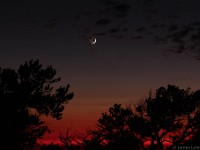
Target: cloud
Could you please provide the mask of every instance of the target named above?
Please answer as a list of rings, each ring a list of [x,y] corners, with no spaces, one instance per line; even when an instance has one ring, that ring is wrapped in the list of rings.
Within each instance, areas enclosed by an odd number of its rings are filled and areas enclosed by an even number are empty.
[[[118,33],[120,30],[120,28],[112,28],[108,30],[108,33]]]
[[[104,1],[104,5],[115,5],[119,3],[120,2],[116,1],[109,0],[105,2]]]
[[[45,24],[44,27],[49,31],[51,31],[55,28],[59,21],[59,17],[56,17],[51,19],[48,21],[49,22]]]
[[[112,34],[114,35],[110,35],[110,37],[118,40],[123,38],[123,36],[119,34]]]
[[[111,21],[112,20],[108,19],[103,18],[103,19],[98,20],[94,23],[97,25],[100,25],[101,26],[109,24]]]
[[[47,29],[48,32],[52,32],[54,29],[55,31],[56,25],[59,23],[55,22],[51,22],[53,23],[48,23],[43,26],[46,30]]]
[[[133,36],[130,38],[134,40],[135,39],[142,39],[142,36],[138,35],[140,36]]]
[[[55,27],[57,24],[56,22],[52,22],[54,23],[49,23],[45,25],[43,26],[48,29],[51,28]]]
[[[128,13],[131,8],[131,6],[130,4],[119,1],[109,0],[100,0],[98,1],[99,5],[98,9],[94,9],[88,10],[84,12],[81,12],[75,16],[79,16],[79,22],[81,22],[77,24],[85,24],[78,27],[85,27],[87,26],[91,28],[88,31],[88,33],[94,32],[96,34],[94,35],[104,36],[108,35],[108,36],[113,38],[114,37],[119,39],[119,37],[122,38],[121,34],[122,34],[123,31],[123,35],[128,30],[126,26],[127,22],[124,18],[128,16]],[[85,30],[80,29],[80,33],[83,34],[87,34],[87,32],[85,32]],[[91,23],[88,25],[89,21]],[[94,31],[95,29],[96,31],[96,32]],[[115,36],[112,35],[115,34]]]
[[[128,4],[120,4],[118,5],[113,7],[114,10],[119,13],[126,13],[130,10],[131,6]]]
[[[106,32],[99,32],[94,34],[97,36],[105,36],[106,34]]]
[[[121,39],[125,37],[134,40],[149,38],[156,44],[160,45],[167,44],[161,48],[166,48],[167,52],[170,48],[170,52],[177,54],[187,53],[188,52],[194,54],[195,56],[200,55],[200,22],[198,21],[199,15],[198,10],[193,10],[189,13],[196,11],[195,16],[186,19],[184,18],[188,16],[181,16],[183,13],[185,8],[189,9],[186,3],[185,4],[186,0],[180,1],[169,1],[147,0],[124,1],[114,0],[98,0],[98,8],[90,7],[93,9],[85,11],[79,14],[81,22],[79,23],[84,23],[84,27],[88,27],[87,32],[80,32],[84,34],[94,32],[98,36],[106,36],[115,39]],[[192,18],[195,21],[191,22]],[[193,3],[193,7],[195,6]],[[181,8],[178,6],[182,6]]]
[[[145,31],[147,29],[144,27],[140,27],[135,30],[140,32],[141,31]]]
[[[158,44],[166,44],[166,51],[171,53],[178,54],[186,54],[191,56],[198,60],[199,60],[200,56],[200,23],[198,22],[187,22],[189,23],[181,24],[174,24],[166,25],[165,27],[166,31],[159,35],[155,36],[155,40],[157,43]]]

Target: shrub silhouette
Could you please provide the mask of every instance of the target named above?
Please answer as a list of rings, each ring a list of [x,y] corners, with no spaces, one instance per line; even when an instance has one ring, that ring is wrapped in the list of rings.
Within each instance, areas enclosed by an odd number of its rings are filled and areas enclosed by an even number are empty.
[[[55,92],[53,89],[53,84],[58,82],[62,79],[59,77],[55,77],[57,71],[51,66],[47,66],[45,69],[39,62],[39,60],[30,60],[19,66],[18,70],[10,69],[11,68],[4,69],[0,69],[0,113],[2,122],[1,123],[1,129],[6,131],[1,133],[2,139],[2,146],[9,141],[9,144],[5,146],[9,149],[13,148],[16,150],[28,145],[33,145],[37,142],[37,138],[41,138],[46,131],[48,131],[48,126],[39,118],[43,115],[52,117],[56,119],[62,119],[62,112],[64,109],[64,104],[73,98],[73,93],[68,93],[69,85],[55,89]]]

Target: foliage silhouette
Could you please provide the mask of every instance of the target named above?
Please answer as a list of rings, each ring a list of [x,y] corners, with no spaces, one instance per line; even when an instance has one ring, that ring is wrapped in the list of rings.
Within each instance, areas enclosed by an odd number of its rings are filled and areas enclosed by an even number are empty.
[[[177,86],[173,85],[168,85],[165,87],[162,86],[156,90],[155,95],[153,95],[150,93],[148,97],[132,105],[128,106],[124,108],[119,104],[115,104],[111,107],[110,107],[108,112],[103,113],[100,119],[98,120],[96,128],[92,130],[90,128],[86,135],[80,135],[75,137],[83,147],[87,150],[112,150],[110,149],[120,150],[126,148],[126,150],[130,149],[131,150],[135,149],[138,150],[142,149],[147,149],[144,144],[146,141],[150,142],[148,150],[160,150],[164,149],[163,143],[168,141],[171,146],[167,148],[171,150],[174,145],[187,144],[199,144],[200,130],[200,90],[193,91],[189,88],[185,89],[182,89]]]
[[[55,144],[51,143],[48,145],[42,145],[40,149],[41,150],[63,150],[63,149],[59,144]]]
[[[60,134],[60,140],[64,145],[64,147],[68,150],[76,150],[80,149],[89,150],[104,150],[105,148],[104,144],[102,140],[101,133],[99,133],[90,129],[86,130],[86,133],[84,134],[79,132],[75,134],[70,134],[70,130],[68,127],[67,130],[65,133],[65,135]]]
[[[64,147],[68,150],[79,150],[80,149],[80,145],[78,141],[76,141],[77,139],[74,135],[70,135],[70,128],[67,128],[67,132],[66,130],[65,135],[64,137],[61,133],[59,138],[60,140],[64,145]]]
[[[140,148],[142,144],[130,129],[128,126],[128,123],[130,119],[131,119],[133,114],[130,108],[130,107],[123,108],[122,109],[121,104],[114,104],[114,106],[109,108],[109,113],[102,113],[102,117],[98,120],[97,127],[99,132],[102,133],[103,140],[106,141],[107,141],[107,145],[108,149],[114,149],[119,150],[124,148],[125,146],[127,150],[130,149],[139,149],[139,146]]]
[[[96,129],[88,129],[86,133],[87,134],[79,134],[74,136],[72,140],[76,139],[77,143],[85,150],[111,150],[115,149],[116,150],[120,150],[124,148],[126,148],[126,150],[138,149],[143,148],[143,143],[141,143],[137,137],[131,131],[127,124],[129,119],[131,118],[133,114],[129,107],[123,108],[122,109],[121,104],[115,104],[114,106],[109,108],[109,113],[102,113],[102,117],[99,119],[97,124]],[[61,142],[67,145],[68,146],[69,141],[70,137],[69,136],[67,131],[65,137],[62,138]],[[65,141],[62,140],[65,139]]]
[[[68,92],[69,88],[69,84],[63,87],[61,86],[54,91],[53,84],[58,82],[62,79],[59,77],[55,77],[56,71],[52,66],[48,66],[45,68],[40,64],[38,59],[34,60],[27,61],[23,64],[19,66],[18,70],[10,69],[11,68],[4,69],[0,69],[0,113],[2,122],[1,123],[1,129],[6,130],[6,134],[4,131],[1,136],[3,137],[2,144],[3,146],[9,139],[10,144],[5,146],[11,149],[13,146],[15,150],[20,149],[25,146],[31,146],[35,144],[38,138],[42,137],[46,131],[49,131],[47,126],[44,121],[40,120],[42,115],[49,116],[56,119],[62,119],[62,112],[64,109],[64,104],[73,98],[73,93]]]
[[[185,89],[181,89],[178,87],[173,85],[169,85],[166,87],[161,87],[156,90],[156,94],[154,97],[150,95],[150,96],[136,105],[135,106],[134,117],[130,119],[129,125],[131,129],[139,136],[141,140],[145,141],[149,140],[151,141],[150,148],[151,150],[158,149],[163,149],[163,142],[167,141],[174,145],[182,144],[186,142],[197,134],[200,130],[200,122],[199,124],[200,117],[200,113],[199,104],[200,98],[199,91],[193,92],[189,88]]]
[[[75,137],[78,137],[79,142],[78,143],[84,148],[82,149],[89,150],[94,150],[92,149],[99,150],[105,150],[107,149],[106,144],[103,138],[102,133],[94,130],[92,130],[89,128],[86,132],[86,134],[79,134]]]

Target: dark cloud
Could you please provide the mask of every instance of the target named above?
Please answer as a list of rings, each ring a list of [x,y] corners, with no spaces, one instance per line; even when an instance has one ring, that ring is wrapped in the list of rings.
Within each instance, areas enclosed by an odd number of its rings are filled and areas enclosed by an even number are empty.
[[[146,11],[149,13],[154,14],[158,14],[160,12],[156,9],[147,9]]]
[[[110,35],[110,37],[115,39],[118,40],[123,38],[123,36],[119,34],[112,34],[114,35]]]
[[[190,23],[183,25],[173,24],[166,26],[166,33],[161,34],[156,36],[155,39],[155,41],[159,44],[168,44],[169,46],[166,45],[166,51],[177,54],[186,54],[191,53],[189,54],[196,58],[194,59],[199,59],[200,49],[200,24],[197,22],[193,22],[195,23]]]
[[[188,51],[195,54],[200,53],[200,22],[198,21],[199,15],[198,11],[192,15],[193,10],[191,6],[190,10],[188,4],[186,0],[181,1],[177,0],[166,1],[150,0],[121,1],[117,0],[98,0],[99,5],[98,9],[89,10],[86,12],[79,14],[79,18],[83,20],[87,25],[88,21],[90,29],[87,31],[94,31],[95,35],[102,36],[106,36],[115,39],[121,39],[125,37],[134,40],[143,39],[147,38],[152,40],[156,44],[165,44],[166,51],[174,52],[175,54],[179,54],[188,52]],[[189,18],[185,15],[183,16],[184,9],[191,13],[191,18]],[[192,23],[191,22],[192,18],[197,20]],[[182,11],[180,14],[180,10]],[[187,17],[187,19],[184,18]]]
[[[118,5],[113,7],[116,12],[122,13],[126,13],[130,10],[131,6],[128,4],[120,4]]]
[[[106,5],[115,5],[119,3],[120,2],[116,1],[109,0],[103,3]]]
[[[123,13],[116,13],[114,16],[118,18],[122,18],[127,16],[127,14]]]
[[[94,9],[88,10],[84,12],[78,12],[80,13],[75,15],[77,16],[74,18],[82,19],[86,21],[85,19],[87,18],[89,19],[90,17],[90,22],[92,17],[95,21],[96,18],[101,18],[103,19],[96,20],[94,25],[106,25],[113,21],[114,19],[117,20],[113,17],[126,17],[128,12],[131,8],[131,5],[129,4],[122,3],[118,1],[106,0],[102,0],[104,1],[99,1],[99,5],[100,5],[98,9]],[[120,19],[119,22],[121,21]]]
[[[147,29],[144,27],[140,27],[135,30],[139,31],[143,31]]]
[[[30,23],[35,24],[41,23],[39,21],[34,19],[35,20],[31,20]]]
[[[103,19],[98,20],[94,23],[97,25],[100,25],[101,26],[109,24],[111,21],[112,20],[108,19],[103,18]]]
[[[105,36],[106,34],[106,32],[99,32],[94,34],[97,36]]]
[[[107,31],[110,33],[118,33],[120,30],[120,28],[112,28]]]
[[[131,8],[131,5],[118,1],[106,0],[102,0],[98,2],[100,6],[99,9],[90,10],[86,12],[82,12],[78,15],[83,17],[79,17],[81,21],[84,20],[83,23],[87,23],[88,21],[92,23],[93,21],[93,24],[90,24],[90,29],[93,33],[93,29],[99,31],[95,33],[95,35],[104,36],[108,35],[109,37],[117,39],[120,39],[124,36],[120,36],[127,31],[128,31],[128,28],[126,26],[127,22],[126,17],[128,16],[128,12]],[[82,34],[86,34],[88,33],[84,30],[81,29],[81,31],[84,31]],[[85,24],[84,26],[89,26]],[[92,17],[93,19],[93,20],[91,19]]]
[[[55,28],[59,21],[59,17],[56,17],[51,19],[48,21],[49,22],[45,24],[44,27],[49,30],[53,30],[51,29]]]
[[[163,20],[172,19],[178,19],[180,17],[176,15],[166,15],[168,16],[163,16],[162,18]]]
[[[140,36],[133,36],[130,38],[134,40],[135,39],[142,39],[142,36],[138,35]]]
[[[170,26],[169,24],[168,31],[170,32],[174,32],[172,31],[178,30],[178,26],[175,24],[171,24]]]
[[[161,28],[166,26],[166,24],[160,23],[161,22],[151,25],[151,28]]]
[[[54,22],[58,22],[59,21],[59,17],[55,17],[57,18],[53,18],[49,21]]]
[[[49,30],[51,30],[56,27],[56,26],[59,22],[60,18],[58,17],[54,17],[56,18],[52,18],[48,20],[37,19],[33,19],[29,21],[31,23],[38,26],[41,26]]]
[[[115,6],[113,6],[112,11],[113,13],[114,11],[114,16],[118,18],[123,18],[127,16],[128,16],[128,12],[131,8],[131,5],[127,4],[122,4],[124,3],[120,4],[119,4]]]
[[[122,31],[124,32],[128,31],[128,28],[123,28]]]
[[[52,22],[54,23],[49,23],[43,26],[46,28],[49,29],[55,27],[57,24],[57,22]]]

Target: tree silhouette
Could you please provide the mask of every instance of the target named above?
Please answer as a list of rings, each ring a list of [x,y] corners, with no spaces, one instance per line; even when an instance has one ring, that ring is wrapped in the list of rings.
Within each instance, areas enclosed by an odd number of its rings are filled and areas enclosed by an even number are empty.
[[[115,149],[116,150],[120,150],[124,148],[128,149],[127,150],[138,149],[140,148],[142,144],[135,135],[131,132],[129,127],[128,126],[128,121],[132,116],[133,114],[129,107],[123,108],[122,109],[121,104],[116,104],[109,108],[109,113],[106,112],[102,114],[101,118],[99,119],[95,130],[90,130],[88,136],[84,138],[82,138],[82,140],[86,149],[100,149],[111,150]]]
[[[102,113],[102,116],[98,121],[97,125],[98,129],[102,134],[104,140],[107,141],[108,148],[111,149],[121,149],[125,147],[131,150],[132,149],[139,149],[141,143],[140,142],[135,135],[131,132],[129,127],[128,126],[128,122],[132,116],[133,114],[130,108],[130,107],[123,108],[122,109],[121,104],[115,104],[114,106],[109,108],[109,113]]]
[[[173,85],[169,85],[166,87],[161,87],[156,90],[156,94],[154,97],[150,95],[150,96],[136,105],[135,106],[134,117],[130,120],[129,125],[132,130],[137,133],[141,140],[145,141],[149,140],[151,141],[150,148],[151,150],[159,149],[159,150],[163,149],[163,142],[167,141],[174,145],[186,143],[187,141],[192,140],[193,136],[195,139],[196,133],[200,132],[200,124],[199,120],[200,118],[199,99],[200,101],[199,91],[192,92],[189,88],[185,90]]]
[[[101,133],[94,131],[89,129],[89,130],[86,131],[86,134],[78,134],[77,137],[79,142],[78,142],[81,147],[86,150],[103,150],[105,149],[105,145],[103,139],[101,135]]]
[[[65,135],[60,134],[60,138],[59,136],[60,141],[64,144],[64,147],[68,150],[76,150],[80,149],[79,139],[74,135],[70,135],[70,128],[67,128],[67,132],[66,130]]]
[[[199,144],[200,130],[200,90],[193,91],[189,88],[185,89],[182,89],[177,86],[173,85],[168,85],[165,87],[162,86],[156,90],[155,95],[150,93],[148,97],[132,105],[128,106],[124,108],[119,104],[115,104],[111,107],[110,107],[108,112],[102,113],[101,117],[96,124],[96,128],[92,130],[88,130],[86,135],[81,134],[75,138],[78,139],[80,145],[87,150],[114,150],[112,149],[119,150],[126,148],[126,150],[131,150],[135,149],[138,150],[142,149],[142,150],[146,149],[144,142],[150,142],[149,150],[163,150],[164,148],[163,142],[169,142],[170,146],[168,149],[174,149],[171,147],[183,144]],[[69,136],[66,136],[66,141],[70,140]]]
[[[53,84],[58,82],[62,79],[59,77],[55,77],[56,71],[52,66],[48,66],[45,68],[40,64],[38,59],[34,60],[27,61],[23,64],[19,66],[18,70],[10,69],[11,68],[4,69],[0,69],[0,105],[1,129],[6,131],[1,134],[3,140],[1,141],[3,146],[8,140],[10,144],[6,145],[7,147],[16,149],[22,149],[22,147],[29,145],[33,145],[36,143],[37,139],[42,137],[47,130],[48,132],[48,127],[45,122],[41,120],[41,115],[50,116],[56,119],[62,119],[62,112],[64,109],[64,104],[73,98],[73,93],[68,92],[69,88],[69,84],[66,86],[61,86],[54,90]]]
[[[102,136],[101,137],[101,133],[95,130],[88,129],[85,134],[83,133],[78,133],[71,135],[70,136],[69,128],[68,128],[64,135],[60,135],[60,140],[64,145],[67,150],[76,150],[80,149],[89,150],[101,150],[105,149]]]
[[[128,126],[128,121],[132,116],[133,114],[130,108],[130,107],[123,108],[122,109],[121,104],[116,104],[109,108],[109,113],[106,112],[101,114],[103,115],[101,117],[98,121],[94,129],[88,129],[85,134],[80,133],[75,135],[76,136],[69,136],[68,131],[68,129],[65,136],[61,137],[61,142],[65,144],[68,148],[70,144],[71,146],[71,140],[76,141],[77,144],[85,150],[122,150],[124,147],[127,150],[139,149],[143,149],[143,143],[141,143],[139,139],[135,136],[135,134],[131,132],[130,128]]]

